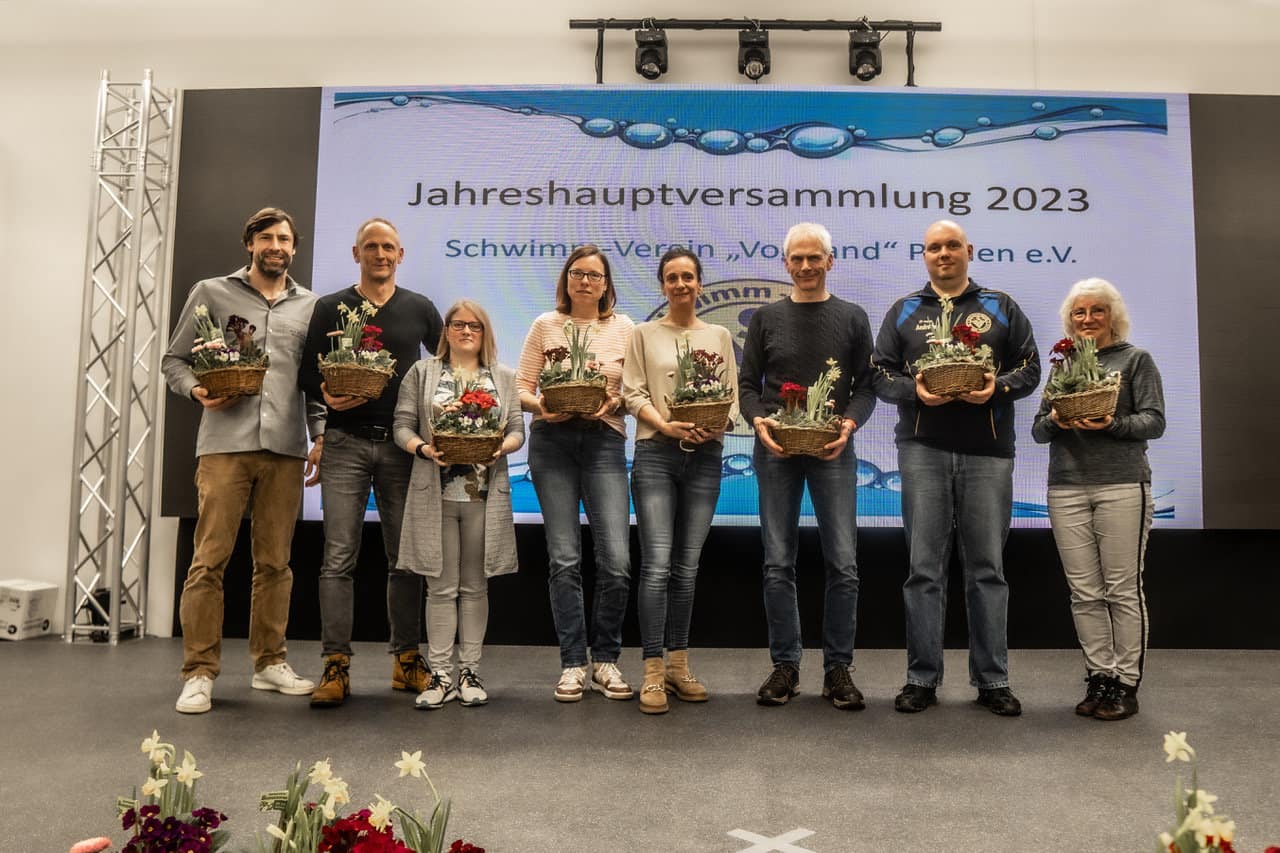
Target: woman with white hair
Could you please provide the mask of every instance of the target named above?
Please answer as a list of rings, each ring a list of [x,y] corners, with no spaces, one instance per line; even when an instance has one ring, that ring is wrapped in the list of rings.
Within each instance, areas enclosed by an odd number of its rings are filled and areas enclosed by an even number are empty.
[[[1110,283],[1097,277],[1074,283],[1061,307],[1062,326],[1069,337],[1094,339],[1101,369],[1120,372],[1122,379],[1115,413],[1102,418],[1062,420],[1049,399],[1042,402],[1031,431],[1036,443],[1049,443],[1048,506],[1053,532],[1071,594],[1071,611],[1087,669],[1087,691],[1075,713],[1107,721],[1127,718],[1138,712],[1137,692],[1142,676],[1148,629],[1142,578],[1147,539],[1154,511],[1146,443],[1163,435],[1165,422],[1161,377],[1149,353],[1128,343],[1129,315],[1119,291]]]

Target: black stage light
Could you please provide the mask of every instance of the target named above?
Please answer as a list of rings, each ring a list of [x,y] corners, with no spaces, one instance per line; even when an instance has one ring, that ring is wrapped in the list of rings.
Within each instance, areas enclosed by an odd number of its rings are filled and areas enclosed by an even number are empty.
[[[882,37],[876,30],[850,30],[849,63],[850,73],[862,81],[870,81],[882,72],[882,56],[879,44]]]
[[[738,70],[753,81],[757,81],[763,76],[770,72],[770,59],[769,36],[767,30],[756,29],[739,31]]]
[[[668,62],[667,39],[664,29],[642,29],[635,32],[636,49],[635,56],[635,71],[648,80],[654,80],[668,71]]]

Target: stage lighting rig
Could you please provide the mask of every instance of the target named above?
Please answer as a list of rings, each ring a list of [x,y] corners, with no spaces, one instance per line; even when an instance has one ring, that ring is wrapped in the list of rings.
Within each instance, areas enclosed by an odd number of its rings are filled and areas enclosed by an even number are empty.
[[[569,29],[590,29],[596,32],[595,69],[597,83],[603,83],[604,43],[606,30],[636,30],[635,70],[650,81],[667,72],[667,49],[666,32],[672,30],[736,30],[739,38],[738,71],[756,83],[771,71],[770,30],[788,31],[847,32],[850,40],[849,72],[862,81],[869,81],[881,74],[884,63],[879,43],[890,33],[904,33],[907,64],[906,86],[915,86],[914,69],[914,46],[916,33],[941,31],[942,23],[904,20],[870,20],[866,16],[855,20],[806,20],[739,18],[702,19],[655,18],[625,19],[616,18],[570,19]]]
[[[771,56],[768,30],[756,29],[741,30],[738,35],[739,48],[738,53],[738,71],[754,82],[758,82],[760,78],[769,73],[771,68]]]
[[[668,59],[667,38],[665,30],[650,27],[637,30],[635,34],[636,49],[635,54],[635,71],[647,80],[654,80],[668,71]]]
[[[850,30],[849,37],[849,70],[852,75],[864,82],[872,80],[882,72],[882,54],[879,46],[882,38],[881,34],[871,29]]]

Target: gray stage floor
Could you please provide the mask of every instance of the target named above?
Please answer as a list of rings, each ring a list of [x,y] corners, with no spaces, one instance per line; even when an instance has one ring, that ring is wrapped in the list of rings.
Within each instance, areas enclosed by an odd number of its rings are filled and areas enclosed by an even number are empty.
[[[552,648],[487,648],[483,673],[493,701],[486,707],[415,711],[411,695],[389,690],[390,659],[373,643],[360,646],[353,665],[353,697],[339,710],[311,711],[305,698],[252,691],[245,641],[228,641],[212,714],[190,717],[174,713],[180,640],[150,639],[116,646],[68,645],[52,638],[0,645],[3,810],[0,851],[62,851],[80,837],[107,833],[121,843],[113,798],[142,783],[147,765],[138,745],[152,731],[194,753],[203,772],[198,800],[227,812],[237,848],[252,849],[252,835],[268,822],[256,809],[258,793],[280,787],[294,762],[330,757],[336,773],[351,782],[354,808],[373,800],[375,791],[398,803],[425,806],[422,791],[391,767],[402,751],[422,749],[435,783],[455,799],[449,838],[462,836],[494,853],[557,851],[917,851],[1151,851],[1155,835],[1171,823],[1175,766],[1164,763],[1162,734],[1185,729],[1200,754],[1201,786],[1221,797],[1216,806],[1237,821],[1237,850],[1257,851],[1280,840],[1280,651],[1151,651],[1138,717],[1110,724],[1075,717],[1070,710],[1079,695],[1079,655],[1071,651],[1013,651],[1010,672],[1026,713],[1019,719],[997,718],[972,703],[963,651],[947,653],[951,682],[940,691],[941,705],[917,716],[891,710],[905,662],[901,650],[859,651],[855,679],[870,703],[862,713],[837,712],[820,699],[820,655],[807,649],[801,694],[784,708],[758,708],[752,698],[769,665],[764,650],[693,650],[694,669],[714,693],[706,705],[675,704],[665,717],[645,717],[633,702],[613,702],[593,694],[574,706],[551,700],[559,659]],[[317,675],[318,645],[292,643],[291,661],[304,675]],[[622,662],[625,675],[639,682],[639,654],[628,648]]]

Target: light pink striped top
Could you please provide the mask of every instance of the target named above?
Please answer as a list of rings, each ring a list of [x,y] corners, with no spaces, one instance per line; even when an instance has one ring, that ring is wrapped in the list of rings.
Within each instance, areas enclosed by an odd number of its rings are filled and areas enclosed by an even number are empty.
[[[555,347],[568,347],[568,340],[563,329],[565,322],[571,319],[569,315],[556,311],[542,314],[535,319],[524,342],[517,370],[517,383],[520,391],[537,394],[538,377],[545,363],[543,351]],[[625,315],[616,313],[604,321],[572,320],[576,327],[585,327],[591,322],[599,322],[598,329],[591,338],[590,347],[601,364],[601,371],[605,374],[610,395],[620,397],[623,361],[634,326],[633,321]],[[602,420],[625,437],[624,408]]]

